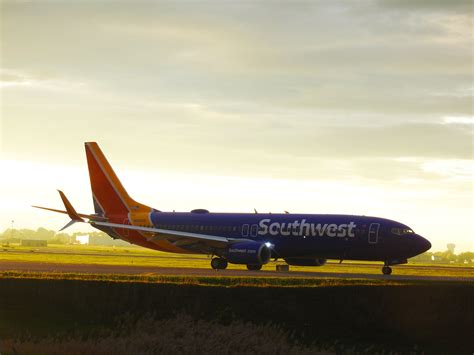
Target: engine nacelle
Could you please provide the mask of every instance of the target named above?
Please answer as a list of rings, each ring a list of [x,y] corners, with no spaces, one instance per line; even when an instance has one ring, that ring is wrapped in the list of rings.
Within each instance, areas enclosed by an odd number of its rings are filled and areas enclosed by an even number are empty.
[[[326,263],[327,259],[313,258],[284,258],[285,262],[290,265],[299,266],[322,266]]]
[[[229,247],[225,255],[226,259],[231,263],[238,264],[266,264],[270,260],[271,254],[271,250],[265,243],[261,243],[252,241],[246,242],[241,242],[233,244]]]

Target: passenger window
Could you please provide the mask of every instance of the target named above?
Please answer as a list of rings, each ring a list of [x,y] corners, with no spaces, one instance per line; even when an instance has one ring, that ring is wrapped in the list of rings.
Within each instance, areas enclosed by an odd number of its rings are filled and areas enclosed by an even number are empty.
[[[248,224],[244,224],[242,227],[242,235],[243,237],[247,237],[249,233],[249,226]]]

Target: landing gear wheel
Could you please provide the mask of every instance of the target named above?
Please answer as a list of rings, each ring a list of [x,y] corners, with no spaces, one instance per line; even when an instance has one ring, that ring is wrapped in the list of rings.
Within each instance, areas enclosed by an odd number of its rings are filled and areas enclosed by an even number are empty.
[[[211,261],[211,267],[216,270],[218,269],[222,269],[222,270],[227,268],[228,264],[227,260],[222,258],[213,258]]]
[[[392,272],[392,270],[390,266],[383,266],[382,271],[383,274],[386,275],[390,275]]]
[[[261,270],[262,266],[261,264],[247,264],[247,269],[253,271],[257,271]]]
[[[220,269],[224,270],[225,269],[227,268],[228,264],[227,260],[222,258],[220,260]]]

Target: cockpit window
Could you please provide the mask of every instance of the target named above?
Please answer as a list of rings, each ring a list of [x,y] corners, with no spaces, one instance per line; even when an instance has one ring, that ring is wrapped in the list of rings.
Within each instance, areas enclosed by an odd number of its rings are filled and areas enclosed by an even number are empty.
[[[406,234],[412,234],[414,233],[413,230],[412,230],[408,228],[392,228],[391,231],[393,234],[400,235],[400,236]]]

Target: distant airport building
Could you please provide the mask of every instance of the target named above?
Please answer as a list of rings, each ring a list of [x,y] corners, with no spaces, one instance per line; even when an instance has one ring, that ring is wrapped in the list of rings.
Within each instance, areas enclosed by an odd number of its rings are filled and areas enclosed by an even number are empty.
[[[89,235],[76,235],[76,243],[82,245],[88,245],[89,243]]]
[[[34,247],[46,247],[47,245],[47,240],[34,240],[22,239],[21,242],[21,246]]]

